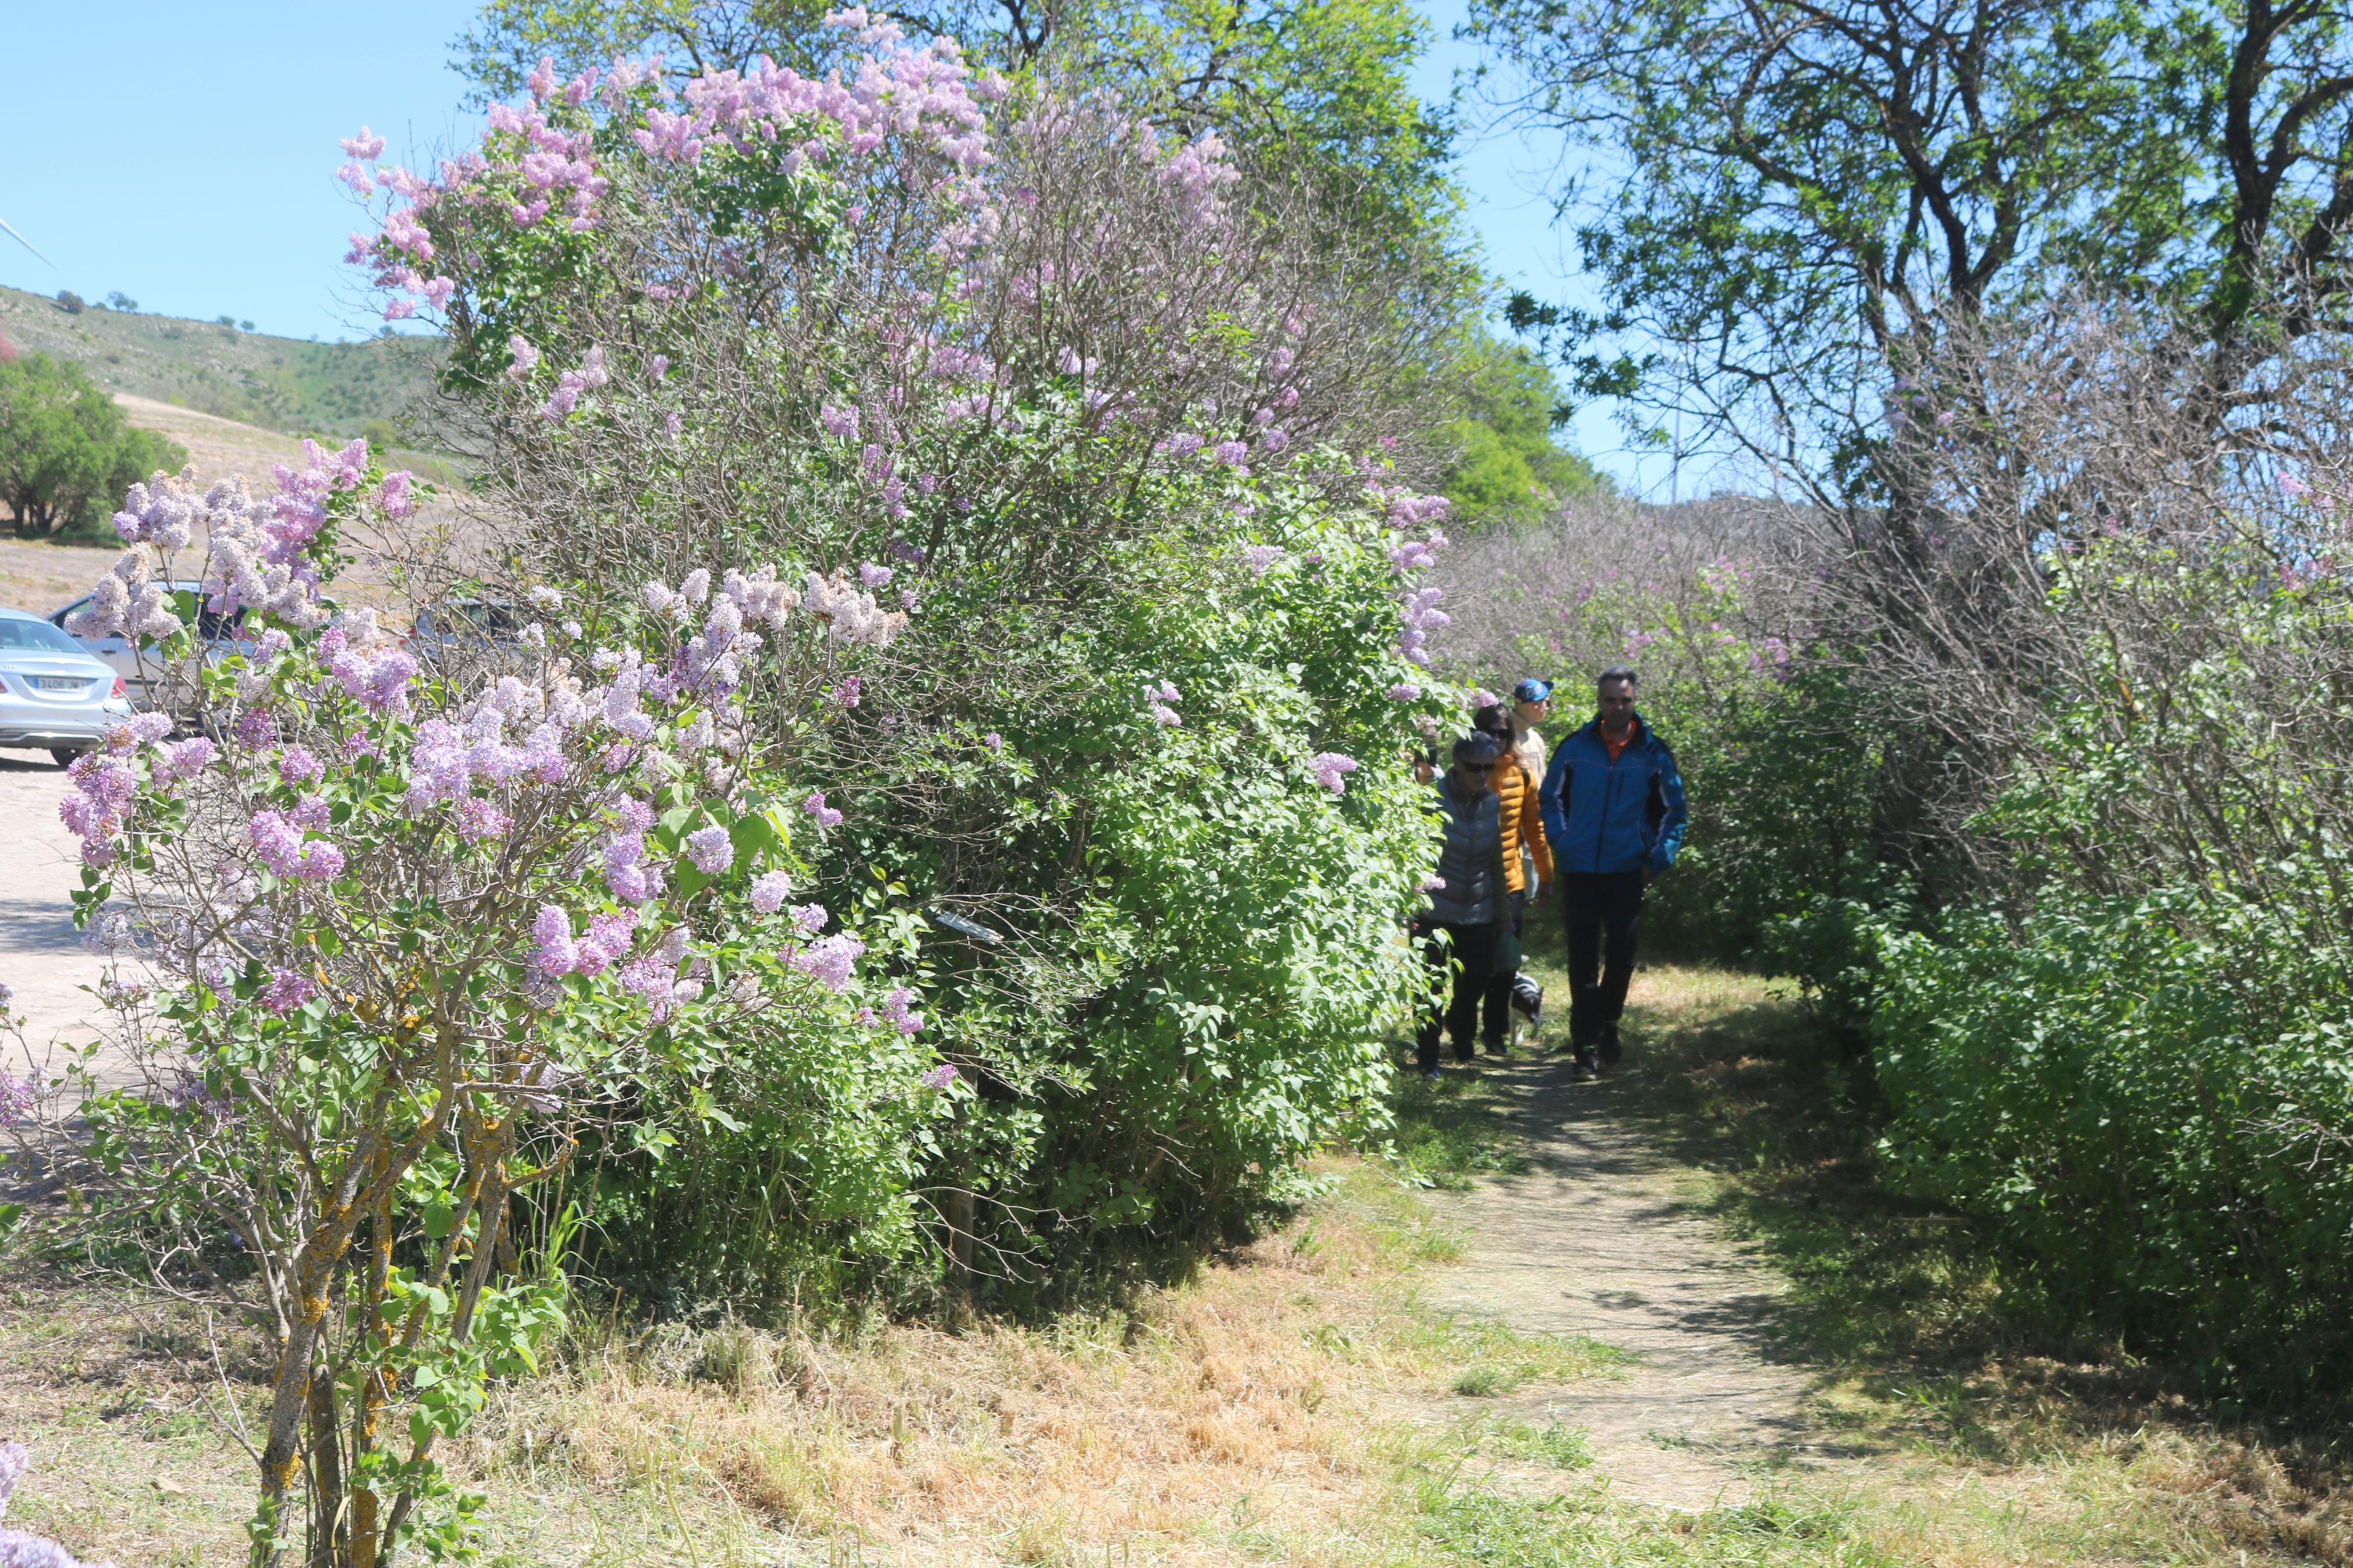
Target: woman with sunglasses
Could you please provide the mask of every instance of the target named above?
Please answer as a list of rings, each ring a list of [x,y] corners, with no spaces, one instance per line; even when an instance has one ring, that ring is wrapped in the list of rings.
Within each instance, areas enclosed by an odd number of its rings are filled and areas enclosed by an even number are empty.
[[[1419,1069],[1426,1079],[1438,1077],[1440,1032],[1451,1035],[1456,1060],[1468,1063],[1473,1058],[1479,1006],[1492,973],[1499,940],[1508,910],[1500,801],[1489,784],[1500,752],[1493,738],[1473,732],[1453,743],[1451,767],[1430,786],[1446,834],[1428,910],[1414,921],[1414,932],[1434,973],[1433,998],[1419,1025],[1417,1042]]]

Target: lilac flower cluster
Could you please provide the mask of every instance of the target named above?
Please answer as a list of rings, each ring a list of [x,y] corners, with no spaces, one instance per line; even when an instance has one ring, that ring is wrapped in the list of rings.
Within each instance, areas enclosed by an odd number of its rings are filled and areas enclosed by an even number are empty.
[[[824,793],[819,791],[811,793],[802,803],[802,810],[813,818],[819,828],[829,828],[839,825],[844,819],[842,812],[828,805]]]
[[[923,1027],[923,1016],[911,1010],[915,994],[911,989],[900,985],[888,993],[882,1005],[882,1016],[902,1036],[913,1037]]]
[[[11,1125],[22,1120],[30,1113],[37,1100],[37,1089],[32,1079],[0,1075],[0,1126]]]
[[[839,569],[828,575],[807,574],[802,604],[807,615],[826,624],[830,640],[848,646],[887,647],[910,618],[904,612],[885,612],[866,587],[852,584],[847,572]]]
[[[347,695],[372,713],[406,717],[409,711],[407,689],[418,668],[414,657],[377,631],[372,611],[362,609],[346,626],[329,628],[320,638],[316,650],[318,658]]]
[[[867,951],[861,941],[847,933],[839,933],[802,946],[788,946],[781,954],[790,965],[807,974],[829,992],[838,995],[847,990],[853,980],[855,962]]]
[[[1356,760],[1343,753],[1325,752],[1317,753],[1309,759],[1308,768],[1321,785],[1335,795],[1344,795],[1345,775],[1358,770],[1360,764]]]
[[[1430,661],[1425,646],[1430,632],[1451,624],[1451,616],[1434,607],[1444,590],[1435,586],[1425,586],[1415,591],[1404,601],[1401,616],[1402,625],[1397,647],[1399,654],[1410,662],[1427,668]]]
[[[261,999],[265,1009],[275,1015],[282,1016],[301,1006],[318,994],[318,987],[310,977],[285,967],[275,967],[271,973],[271,980]]]
[[[318,882],[332,880],[345,869],[345,857],[340,848],[327,839],[306,839],[306,832],[322,830],[328,823],[322,797],[306,796],[290,815],[269,810],[257,811],[247,824],[248,837],[259,858],[272,874],[281,879]]]
[[[689,859],[698,870],[708,876],[721,876],[733,865],[734,851],[729,830],[723,826],[713,825],[687,835],[686,847]]]
[[[700,974],[701,960],[681,977],[681,967],[687,963],[688,933],[684,927],[674,927],[666,932],[659,942],[644,955],[622,966],[617,973],[622,989],[647,1001],[653,1023],[664,1022],[673,1008],[698,1000],[704,988]]]
[[[919,1077],[918,1082],[922,1087],[936,1091],[944,1091],[955,1084],[959,1075],[954,1065],[943,1063],[927,1071]]]
[[[557,384],[539,411],[542,417],[551,422],[559,421],[575,412],[583,393],[603,387],[611,379],[601,345],[591,345],[579,368],[560,373]]]
[[[1254,574],[1263,576],[1286,552],[1281,546],[1261,543],[1245,547],[1241,553],[1245,563]]]
[[[138,776],[130,763],[106,752],[90,752],[77,758],[68,770],[75,789],[59,802],[59,817],[69,830],[82,840],[80,858],[91,867],[111,865],[117,852],[112,841],[121,830],[138,787]]]
[[[534,921],[532,963],[540,973],[550,978],[574,973],[593,978],[621,959],[632,943],[638,918],[635,910],[591,916],[586,932],[575,939],[569,915],[557,905],[543,905]]]
[[[771,870],[755,879],[749,890],[749,901],[755,911],[762,915],[773,915],[780,910],[792,888],[790,873],[781,870]]]
[[[611,807],[615,826],[604,847],[607,887],[615,898],[626,903],[641,904],[659,895],[667,880],[663,868],[649,862],[645,835],[653,826],[654,816],[649,804],[624,796]]]
[[[1144,699],[1151,707],[1152,716],[1161,726],[1172,728],[1181,726],[1182,718],[1170,704],[1181,700],[1178,689],[1170,681],[1163,679],[1155,683],[1148,683],[1144,689]]]

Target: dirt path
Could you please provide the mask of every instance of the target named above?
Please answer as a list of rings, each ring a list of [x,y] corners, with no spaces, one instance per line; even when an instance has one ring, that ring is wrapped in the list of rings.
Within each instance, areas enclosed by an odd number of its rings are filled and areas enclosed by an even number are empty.
[[[101,958],[82,950],[74,923],[70,894],[79,884],[79,844],[58,818],[58,803],[70,786],[64,772],[41,753],[0,752],[0,978],[12,987],[26,1046],[39,1060],[55,1037],[86,1041],[90,1032],[84,1023],[98,1008],[82,986],[95,984],[104,967]],[[0,1071],[21,1071],[26,1063],[11,1059],[13,1042],[0,1042]]]
[[[1683,1208],[1696,1192],[1696,1173],[1662,1155],[1620,1118],[1633,1085],[1622,1079],[1588,1086],[1569,1083],[1564,1058],[1522,1055],[1509,1063],[1482,1062],[1482,1075],[1506,1096],[1532,1160],[1526,1174],[1489,1179],[1452,1201],[1469,1251],[1434,1279],[1426,1298],[1434,1307],[1494,1319],[1519,1331],[1585,1334],[1632,1357],[1621,1377],[1503,1397],[1498,1414],[1589,1429],[1596,1473],[1620,1500],[1692,1510],[1747,1500],[1766,1467],[1820,1468],[1841,1458],[1804,1416],[1808,1375],[1775,1360],[1767,1322],[1779,1279]]]

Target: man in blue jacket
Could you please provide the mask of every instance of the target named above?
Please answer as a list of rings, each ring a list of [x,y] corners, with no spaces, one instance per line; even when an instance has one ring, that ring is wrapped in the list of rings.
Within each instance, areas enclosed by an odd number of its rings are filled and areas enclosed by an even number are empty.
[[[1571,1004],[1570,1032],[1577,1078],[1588,1081],[1621,1056],[1618,1029],[1634,962],[1637,923],[1646,886],[1673,866],[1687,825],[1684,792],[1672,754],[1636,710],[1637,673],[1622,664],[1604,669],[1598,679],[1597,718],[1556,747],[1539,796],[1556,866],[1556,884],[1567,925]]]

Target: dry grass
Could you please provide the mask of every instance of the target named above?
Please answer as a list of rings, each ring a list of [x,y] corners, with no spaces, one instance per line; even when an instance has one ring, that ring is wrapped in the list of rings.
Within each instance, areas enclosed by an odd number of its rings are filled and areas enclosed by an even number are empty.
[[[1206,1268],[1187,1284],[1041,1324],[982,1321],[962,1331],[869,1321],[822,1332],[583,1321],[540,1379],[502,1388],[451,1461],[459,1484],[486,1494],[484,1560],[494,1564],[1232,1564],[1271,1562],[1347,1568],[1773,1565],[1777,1568],[2353,1563],[2344,1507],[2297,1453],[2252,1433],[2222,1430],[2125,1366],[2003,1351],[1957,1368],[1916,1353],[1823,1342],[1819,1420],[1852,1433],[1869,1458],[1820,1471],[1762,1471],[1758,1501],[1689,1515],[1616,1502],[1573,1426],[1523,1424],[1455,1388],[1482,1381],[1564,1387],[1609,1367],[1605,1349],[1439,1318],[1417,1300],[1419,1274],[1460,1251],[1431,1206],[1371,1162],[1335,1159],[1323,1168],[1329,1190],[1285,1229]],[[214,1378],[197,1325],[93,1288],[22,1277],[0,1282],[0,1426],[35,1448],[37,1466],[11,1518],[130,1567],[240,1562],[252,1472],[215,1416],[257,1385]],[[1651,971],[1642,988],[1646,1072],[1716,1074],[1752,1088],[1776,1047],[1715,1033],[1735,1017],[1759,1028],[1778,1003],[1739,977]],[[1923,1314],[1953,1310],[1916,1270],[1905,1275]],[[1799,1280],[1797,1298],[1820,1309],[1828,1287]]]

